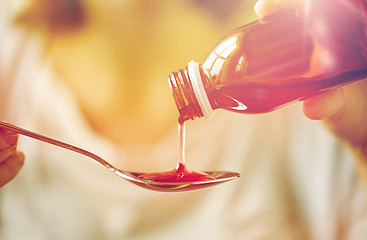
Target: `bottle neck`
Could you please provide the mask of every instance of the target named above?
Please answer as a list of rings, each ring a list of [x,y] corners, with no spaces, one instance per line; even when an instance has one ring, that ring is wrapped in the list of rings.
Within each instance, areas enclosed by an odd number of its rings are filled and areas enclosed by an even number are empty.
[[[169,83],[177,108],[180,114],[179,121],[182,122],[199,117],[199,118],[203,117],[207,119],[211,119],[214,113],[209,101],[208,97],[203,84],[200,72],[200,67],[198,63],[191,61],[186,68],[172,73],[169,78]]]

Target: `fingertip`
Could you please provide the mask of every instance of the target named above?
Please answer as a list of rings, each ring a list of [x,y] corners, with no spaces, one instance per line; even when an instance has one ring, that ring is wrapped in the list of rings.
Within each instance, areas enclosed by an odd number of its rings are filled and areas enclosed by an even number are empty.
[[[0,150],[3,150],[13,146],[16,146],[18,141],[19,135],[19,134],[10,130],[4,128],[0,128]]]
[[[16,145],[17,142],[19,137],[19,134],[15,132],[9,130],[7,131],[6,132],[5,138],[7,143],[11,146]]]
[[[25,159],[25,154],[23,152],[19,151],[17,151],[16,154],[16,160],[17,160],[19,165],[22,166],[24,165]]]
[[[25,158],[25,156],[23,152],[18,151],[11,157],[10,157],[4,161],[0,164],[0,187],[4,186],[6,184],[16,177],[20,170],[24,164]]]
[[[254,8],[255,12],[257,15],[257,16],[261,18],[267,16],[265,15],[269,15],[274,12],[281,9],[282,5],[277,2],[269,0],[258,0],[255,5]]]
[[[335,90],[330,90],[322,94],[309,99],[305,100],[303,104],[303,112],[305,116],[313,120],[318,120],[329,119],[336,116],[340,112],[341,112],[344,106],[344,95],[340,89],[333,89]]]
[[[254,9],[257,16],[261,18],[271,14],[284,8],[288,6],[291,6],[300,2],[300,0],[258,0],[255,4]]]
[[[264,4],[265,4],[264,0],[258,0],[255,5],[254,8],[254,10],[257,16],[261,18],[261,17],[265,16],[264,9]]]

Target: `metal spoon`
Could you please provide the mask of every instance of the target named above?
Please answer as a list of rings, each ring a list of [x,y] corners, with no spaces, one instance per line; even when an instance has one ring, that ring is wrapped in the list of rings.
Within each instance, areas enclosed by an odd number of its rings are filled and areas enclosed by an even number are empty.
[[[212,186],[232,180],[239,178],[239,173],[218,171],[212,172],[203,172],[215,178],[211,180],[188,182],[167,182],[147,180],[138,178],[141,175],[145,173],[134,172],[130,172],[122,170],[116,168],[112,165],[102,158],[88,151],[72,145],[53,139],[8,123],[6,122],[0,121],[0,127],[2,127],[26,136],[63,148],[76,152],[91,158],[95,160],[107,168],[112,172],[124,179],[132,183],[144,188],[151,190],[165,192],[176,192],[196,190]]]

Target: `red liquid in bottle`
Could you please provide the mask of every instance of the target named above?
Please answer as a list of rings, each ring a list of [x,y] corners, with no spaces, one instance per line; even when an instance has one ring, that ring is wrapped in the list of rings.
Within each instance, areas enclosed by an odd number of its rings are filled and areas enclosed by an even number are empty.
[[[193,182],[206,181],[216,179],[210,175],[206,173],[196,171],[192,171],[187,168],[185,164],[185,123],[179,119],[179,155],[178,153],[179,160],[177,166],[174,170],[165,172],[151,173],[142,174],[138,178],[151,181],[158,182]]]
[[[182,118],[186,120],[198,117],[211,117],[212,111],[219,108],[241,113],[264,113],[272,111],[298,100],[304,100],[327,90],[367,77],[367,41],[366,0],[308,0],[304,4],[287,9],[246,25],[234,31],[218,44],[201,65],[186,68],[171,74],[169,81],[176,104]]]
[[[251,113],[269,112],[293,101],[308,98],[328,89],[348,83],[365,77],[367,73],[366,46],[366,23],[361,10],[354,1],[327,1],[323,0],[312,3],[308,6],[299,7],[278,13],[271,17],[262,19],[258,24],[238,29],[211,53],[203,64],[203,68],[210,73],[214,88],[208,93],[212,106],[238,112]]]

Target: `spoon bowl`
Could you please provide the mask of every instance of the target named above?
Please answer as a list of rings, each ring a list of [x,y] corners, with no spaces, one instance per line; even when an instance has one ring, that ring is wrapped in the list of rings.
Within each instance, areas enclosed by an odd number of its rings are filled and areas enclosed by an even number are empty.
[[[209,172],[202,172],[209,175],[215,179],[202,181],[184,182],[180,181],[174,182],[160,182],[142,179],[139,178],[139,176],[146,173],[128,172],[123,172],[124,176],[120,176],[119,173],[115,172],[116,174],[125,179],[139,186],[150,190],[164,192],[180,192],[197,190],[209,187],[235,179],[239,177],[239,174],[234,172],[213,171]],[[127,174],[131,176],[131,179],[126,178]]]
[[[93,159],[104,166],[112,172],[124,179],[138,186],[151,190],[163,192],[179,192],[197,190],[205,188],[229,181],[239,178],[239,173],[231,172],[213,171],[215,172],[203,172],[213,177],[213,179],[201,181],[193,181],[189,182],[181,181],[168,182],[148,180],[143,178],[138,177],[146,173],[132,172],[126,171],[118,169],[102,158],[98,156],[93,153],[78,147],[66,143],[22,128],[0,120],[0,127],[2,127],[18,133],[22,135],[42,141],[68,150],[73,151]]]

